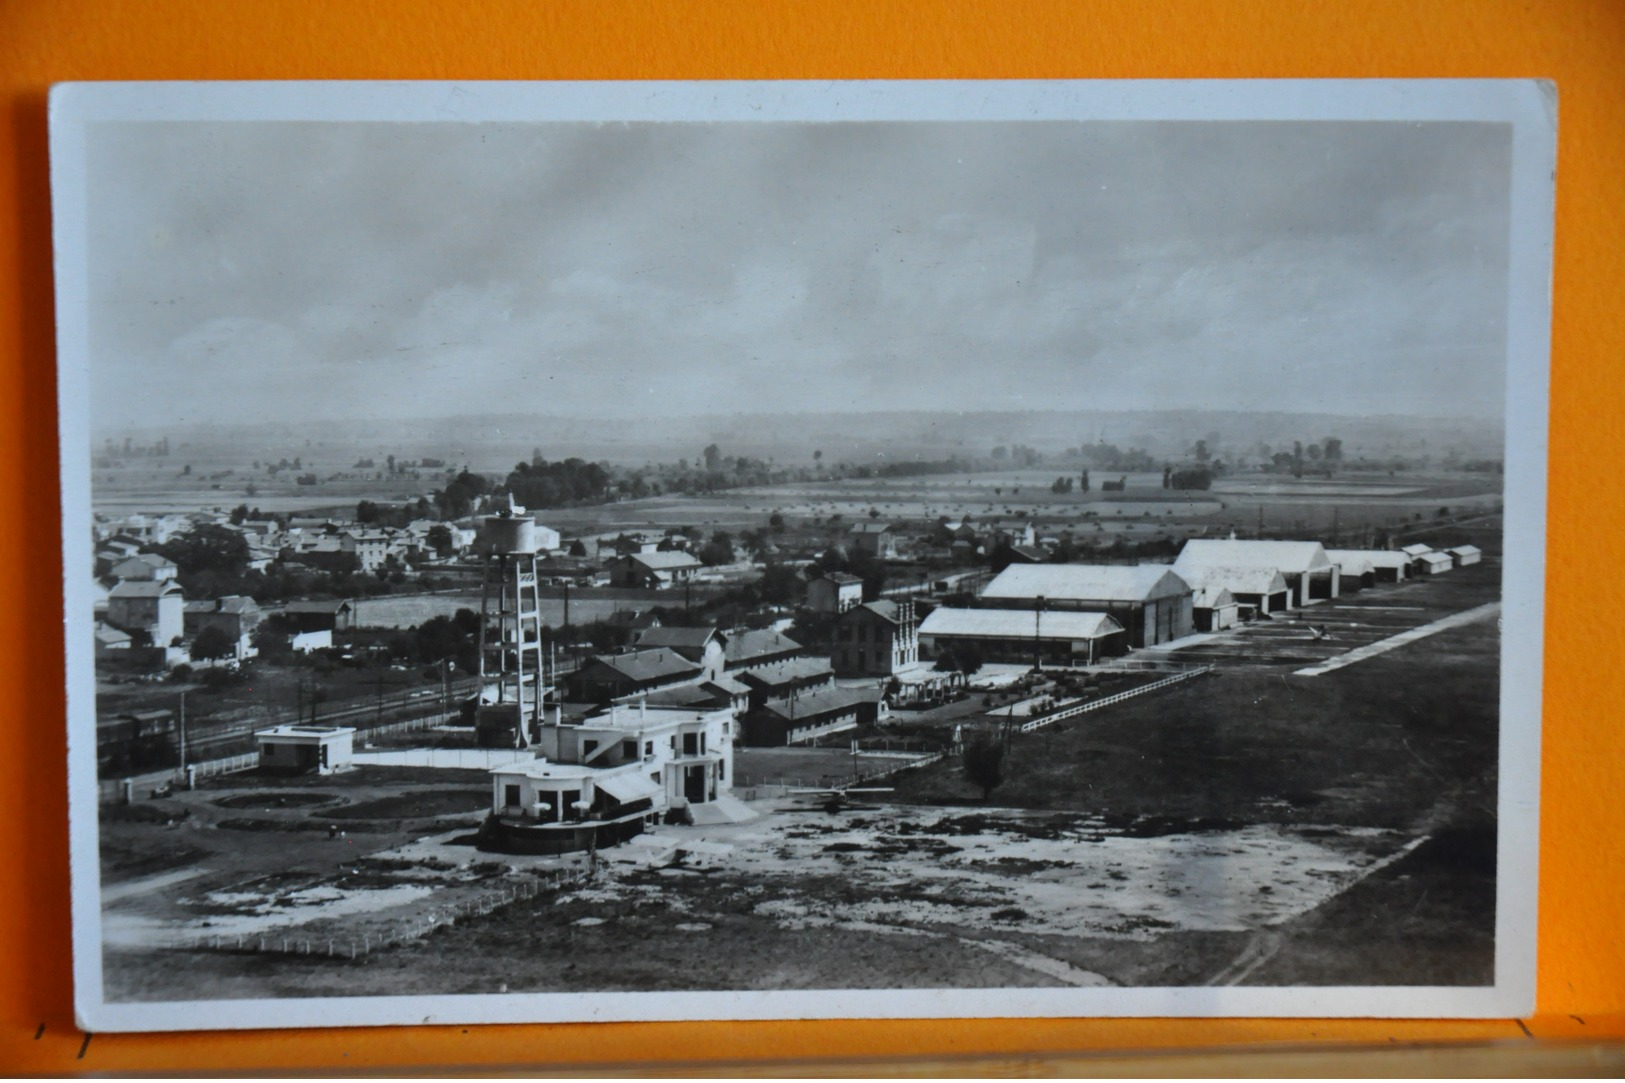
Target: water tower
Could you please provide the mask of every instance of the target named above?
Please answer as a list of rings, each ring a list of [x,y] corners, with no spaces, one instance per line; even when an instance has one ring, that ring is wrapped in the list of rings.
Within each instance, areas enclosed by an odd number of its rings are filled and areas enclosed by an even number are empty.
[[[477,546],[484,559],[479,648],[480,665],[475,720],[477,744],[491,748],[524,748],[530,744],[535,722],[541,719],[548,690],[543,662],[535,521],[509,499],[508,508],[485,517]]]

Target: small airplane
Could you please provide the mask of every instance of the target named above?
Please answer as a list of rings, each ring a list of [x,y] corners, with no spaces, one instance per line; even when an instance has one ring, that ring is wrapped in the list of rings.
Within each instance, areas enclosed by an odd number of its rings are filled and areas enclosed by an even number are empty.
[[[822,807],[824,811],[833,815],[845,810],[857,810],[876,807],[852,804],[847,797],[852,794],[885,793],[893,792],[893,787],[872,787],[838,786],[829,788],[789,788],[791,793],[823,798]]]

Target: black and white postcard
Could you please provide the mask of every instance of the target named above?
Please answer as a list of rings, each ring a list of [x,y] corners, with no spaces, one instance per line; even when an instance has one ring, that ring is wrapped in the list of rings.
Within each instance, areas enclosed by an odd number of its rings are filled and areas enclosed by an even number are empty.
[[[81,1025],[108,1031],[393,1023],[870,1017],[1214,1015],[1508,1016],[1533,1006],[1555,90],[1533,81],[1077,83],[71,84],[52,94],[75,961]]]

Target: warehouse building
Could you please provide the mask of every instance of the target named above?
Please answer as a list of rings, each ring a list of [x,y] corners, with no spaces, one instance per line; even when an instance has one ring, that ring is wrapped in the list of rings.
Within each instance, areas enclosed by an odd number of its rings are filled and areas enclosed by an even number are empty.
[[[1172,567],[1182,575],[1206,567],[1228,568],[1270,568],[1280,572],[1292,593],[1292,601],[1301,606],[1339,596],[1339,570],[1320,543],[1307,541],[1243,540],[1231,539],[1193,539],[1186,542]],[[1240,594],[1235,587],[1227,584],[1233,593]]]
[[[1123,654],[1127,649],[1127,635],[1122,625],[1107,614],[1101,612],[937,608],[921,623],[919,633],[922,658],[929,660],[962,645],[974,649],[985,662],[1066,666],[1095,664],[1101,658]]]
[[[1403,582],[1409,575],[1410,558],[1404,552],[1383,550],[1327,550],[1328,557],[1339,564],[1345,581],[1349,573],[1342,563],[1346,559],[1357,559],[1370,565],[1372,580],[1368,585],[1362,574],[1361,586]]]
[[[1203,566],[1186,568],[1181,574],[1193,587],[1193,609],[1196,625],[1200,629],[1204,616],[1196,609],[1198,596],[1210,603],[1206,620],[1222,619],[1223,615],[1212,608],[1220,604],[1221,594],[1227,594],[1235,605],[1235,620],[1251,620],[1290,608],[1293,595],[1283,575],[1275,568],[1252,566],[1234,567]],[[1211,627],[1203,630],[1211,631],[1220,629]]]
[[[1049,565],[1010,565],[990,582],[978,598],[979,607],[991,609],[1070,611],[1110,615],[1123,629],[1128,647],[1152,646],[1187,636],[1194,630],[1191,586],[1167,565],[1109,565],[1053,564]]]

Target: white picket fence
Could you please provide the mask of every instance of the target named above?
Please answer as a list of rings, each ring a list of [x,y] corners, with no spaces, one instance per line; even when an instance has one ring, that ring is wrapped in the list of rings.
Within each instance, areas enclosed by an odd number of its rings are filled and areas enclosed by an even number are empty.
[[[98,784],[98,804],[117,804],[123,801],[127,782],[132,800],[139,800],[149,796],[152,791],[170,783],[178,789],[186,784],[186,772],[177,767],[130,778],[101,780]],[[256,752],[204,761],[188,765],[197,780],[254,769],[258,765],[259,758]]]
[[[359,766],[424,767],[456,769],[487,769],[536,760],[535,751],[503,749],[403,749],[355,751],[352,755],[352,764]]]
[[[1018,732],[1027,733],[1062,720],[1106,707],[1186,681],[1216,671],[1216,666],[1207,665],[1186,669],[1173,675],[1157,681],[1095,700],[1073,704],[1017,727]]]

